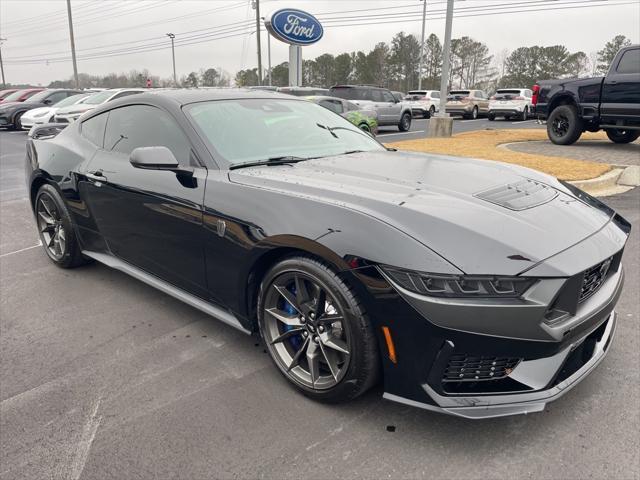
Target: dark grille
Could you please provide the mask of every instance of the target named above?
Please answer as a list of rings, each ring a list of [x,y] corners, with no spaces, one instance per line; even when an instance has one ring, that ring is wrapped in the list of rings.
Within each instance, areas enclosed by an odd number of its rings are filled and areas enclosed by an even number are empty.
[[[448,366],[444,371],[443,382],[479,381],[480,380],[495,380],[505,378],[521,360],[518,358],[483,356],[473,356],[465,354],[455,354],[451,356]]]
[[[604,282],[612,264],[613,257],[611,257],[585,271],[579,295],[579,302],[584,301],[596,292]]]

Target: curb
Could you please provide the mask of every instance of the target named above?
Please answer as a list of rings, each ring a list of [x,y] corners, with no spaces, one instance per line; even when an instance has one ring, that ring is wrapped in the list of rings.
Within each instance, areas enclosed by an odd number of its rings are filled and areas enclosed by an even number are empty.
[[[634,188],[640,185],[640,166],[635,166],[613,165],[613,169],[597,178],[586,180],[570,181],[569,183],[594,196],[607,196],[625,192]]]

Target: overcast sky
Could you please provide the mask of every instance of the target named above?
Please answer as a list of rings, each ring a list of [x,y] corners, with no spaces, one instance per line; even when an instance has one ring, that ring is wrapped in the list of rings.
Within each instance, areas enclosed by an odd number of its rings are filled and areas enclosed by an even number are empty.
[[[154,75],[170,77],[172,73],[170,41],[164,34],[170,31],[176,35],[176,58],[178,77],[205,67],[223,68],[232,75],[239,69],[256,67],[257,63],[255,27],[255,13],[249,0],[72,0],[79,72],[95,74],[147,69]],[[588,54],[596,51],[617,34],[624,34],[636,43],[640,40],[640,0],[585,0],[556,0],[553,4],[539,0],[456,0],[456,9],[460,9],[453,23],[453,37],[466,35],[487,44],[493,54],[523,46],[563,44],[572,51],[581,50]],[[0,0],[0,33],[6,80],[13,83],[47,84],[52,80],[69,78],[72,74],[65,0]],[[303,48],[303,58],[313,58],[323,53],[335,54],[360,50],[369,51],[378,41],[388,42],[400,30],[420,36],[422,2],[418,0],[260,0],[261,16],[285,7],[300,8],[318,16],[325,25],[325,36],[319,43]],[[427,0],[428,11],[427,34],[434,32],[442,39],[445,25],[440,12],[446,7],[444,0]],[[272,38],[272,65],[288,60],[288,46]],[[266,33],[262,29],[263,49],[263,66],[267,66]],[[508,10],[516,11],[526,9],[535,11],[504,14]],[[496,6],[490,11],[478,10],[491,5]],[[359,22],[377,23],[373,25],[352,25]],[[363,14],[371,17],[359,20]],[[180,46],[180,42],[193,44]]]

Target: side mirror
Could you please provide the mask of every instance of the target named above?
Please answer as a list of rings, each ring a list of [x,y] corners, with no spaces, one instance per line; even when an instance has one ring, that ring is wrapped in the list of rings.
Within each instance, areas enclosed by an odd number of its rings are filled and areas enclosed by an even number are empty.
[[[137,168],[155,170],[167,170],[174,171],[180,169],[178,161],[173,154],[167,147],[161,146],[155,146],[153,147],[140,147],[133,150],[130,155],[130,162],[133,167]]]
[[[42,102],[46,105],[50,105],[52,104],[52,100],[50,99],[46,99]]]

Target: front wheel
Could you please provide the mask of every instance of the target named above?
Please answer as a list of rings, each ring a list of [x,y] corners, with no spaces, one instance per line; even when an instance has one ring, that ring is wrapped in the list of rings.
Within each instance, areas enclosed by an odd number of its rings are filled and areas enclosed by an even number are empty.
[[[555,144],[560,145],[569,145],[575,143],[581,136],[583,129],[583,122],[575,106],[571,105],[561,105],[552,111],[547,120],[547,131],[549,139]]]
[[[275,265],[266,275],[261,285],[257,312],[260,332],[273,361],[286,379],[307,396],[322,401],[337,402],[352,399],[361,394],[376,382],[379,369],[378,351],[372,328],[363,307],[351,289],[327,266],[312,258],[299,256],[286,259]]]
[[[489,113],[488,116],[488,120],[491,121],[495,121],[496,118],[495,114],[491,113]]]
[[[404,113],[401,118],[400,122],[398,125],[398,127],[401,132],[405,132],[410,130],[411,126],[411,114],[407,113]]]
[[[640,130],[611,129],[604,130],[608,138],[613,142],[619,144],[623,144],[630,143],[634,141],[640,137]]]
[[[76,238],[71,218],[61,197],[57,190],[50,185],[44,184],[39,190],[36,196],[34,211],[40,239],[45,252],[56,265],[62,268],[72,268],[87,262],[81,253],[80,247]]]

